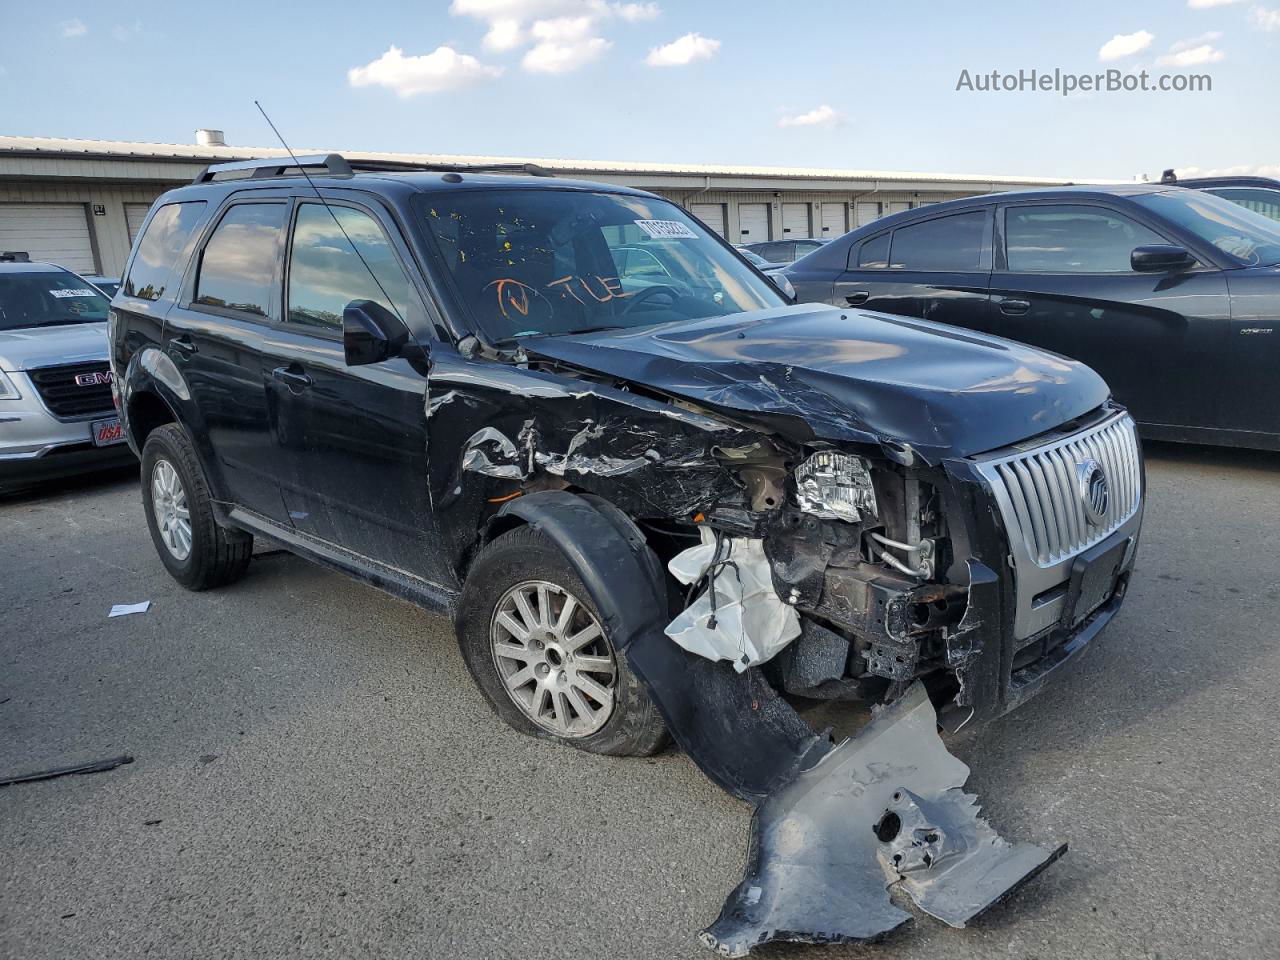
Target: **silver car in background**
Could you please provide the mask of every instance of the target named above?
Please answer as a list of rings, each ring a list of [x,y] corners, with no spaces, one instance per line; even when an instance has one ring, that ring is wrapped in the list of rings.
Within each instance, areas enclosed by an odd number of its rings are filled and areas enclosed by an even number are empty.
[[[0,493],[30,487],[45,479],[137,462],[126,445],[113,399],[107,352],[107,314],[110,301],[86,279],[53,264],[27,262],[21,255],[7,255],[0,262]]]

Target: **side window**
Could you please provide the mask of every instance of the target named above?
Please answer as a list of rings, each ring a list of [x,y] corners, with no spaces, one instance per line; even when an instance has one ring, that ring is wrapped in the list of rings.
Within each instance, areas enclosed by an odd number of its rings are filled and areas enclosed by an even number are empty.
[[[377,221],[364,212],[349,207],[304,203],[299,206],[292,237],[288,285],[288,322],[334,331],[341,330],[343,311],[351,300],[374,300],[402,318],[406,316],[410,299],[410,283],[389,240]]]
[[[196,225],[203,216],[206,205],[204,201],[164,204],[155,213],[138,243],[138,249],[123,285],[126,295],[154,301],[162,297],[168,285],[178,258]]]
[[[758,249],[759,254],[764,257],[766,261],[773,263],[788,262],[787,255],[787,251],[789,244],[777,242],[772,242],[764,245]]]
[[[1204,191],[1224,198],[1263,215],[1273,220],[1280,220],[1280,190],[1267,188],[1215,188]]]
[[[915,271],[959,272],[971,272],[983,269],[990,257],[983,257],[988,247],[987,215],[984,209],[966,213],[951,215],[899,228],[893,232],[889,263],[891,269]]]
[[[886,268],[888,264],[888,258],[890,239],[890,233],[885,233],[863,242],[858,251],[857,268]]]
[[[278,242],[287,209],[284,203],[243,203],[229,207],[202,251],[194,303],[238,311],[263,317],[269,317],[278,253]]]
[[[1027,273],[1118,273],[1131,271],[1130,257],[1134,248],[1142,245],[1166,243],[1164,238],[1125,216],[1100,207],[1077,205],[1046,205],[1007,208],[1005,216],[1005,233],[1008,271]]]

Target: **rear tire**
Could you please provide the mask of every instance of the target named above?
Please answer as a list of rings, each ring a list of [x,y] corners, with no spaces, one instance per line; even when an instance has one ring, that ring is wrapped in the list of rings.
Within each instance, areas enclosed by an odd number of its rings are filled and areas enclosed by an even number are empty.
[[[208,485],[192,443],[181,426],[171,423],[155,428],[148,437],[142,451],[142,495],[148,526],[160,560],[173,578],[188,589],[200,591],[225,585],[243,577],[252,556],[253,537],[244,532],[219,526],[215,519]]]
[[[531,527],[521,527],[500,536],[482,550],[468,574],[459,604],[458,633],[462,656],[475,681],[498,716],[521,733],[557,740],[587,752],[616,756],[647,756],[663,748],[667,736],[663,720],[623,655],[615,650],[588,592],[562,553],[551,541]]]

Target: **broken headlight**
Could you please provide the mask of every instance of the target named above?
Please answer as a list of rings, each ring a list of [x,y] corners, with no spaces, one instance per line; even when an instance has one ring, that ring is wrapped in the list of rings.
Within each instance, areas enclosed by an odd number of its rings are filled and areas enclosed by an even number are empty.
[[[868,463],[860,457],[829,451],[822,451],[811,456],[795,470],[796,496],[799,509],[818,517],[853,522],[878,517],[878,506]]]

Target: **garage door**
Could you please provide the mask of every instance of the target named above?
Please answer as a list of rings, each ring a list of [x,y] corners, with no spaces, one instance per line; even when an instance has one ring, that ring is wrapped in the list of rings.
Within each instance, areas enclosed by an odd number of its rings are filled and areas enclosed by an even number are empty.
[[[857,225],[860,226],[870,223],[879,218],[881,214],[879,201],[864,201],[856,203],[856,217]]]
[[[782,203],[783,233],[785,239],[807,238],[811,236],[810,203]]]
[[[32,261],[45,261],[57,264],[79,273],[92,274],[97,272],[84,204],[0,203],[0,251],[26,251]]]
[[[740,226],[740,236],[737,242],[743,244],[756,243],[770,240],[770,212],[768,203],[743,203],[738,206]]]
[[[721,236],[725,236],[726,231],[724,206],[720,204],[696,203],[690,206],[692,214]]]
[[[129,242],[131,247],[140,232],[151,204],[139,203],[125,203],[124,207],[126,218]]]
[[[911,209],[911,205],[909,201],[892,201],[888,203],[888,208],[887,213],[892,214],[905,211]]]
[[[842,235],[848,230],[847,221],[847,203],[822,203],[822,238],[834,238]]]

